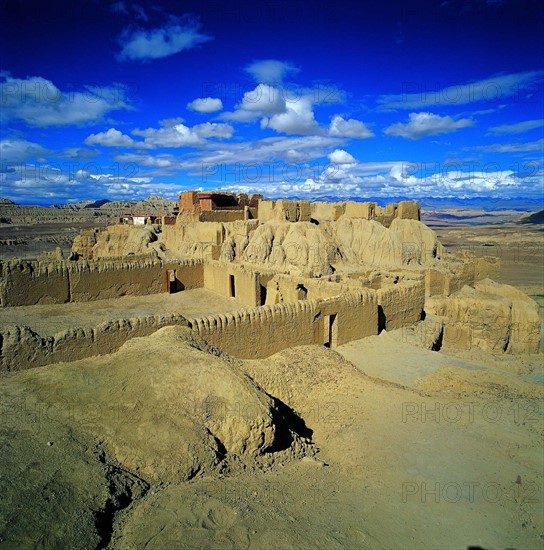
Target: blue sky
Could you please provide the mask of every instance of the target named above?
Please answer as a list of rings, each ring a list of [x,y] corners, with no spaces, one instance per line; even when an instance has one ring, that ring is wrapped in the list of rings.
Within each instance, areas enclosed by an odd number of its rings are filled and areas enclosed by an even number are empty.
[[[329,198],[468,197],[543,199],[544,106],[544,65],[543,61],[544,11],[540,2],[519,0],[332,2],[328,1],[226,2],[220,1],[135,3],[92,0],[77,2],[4,0],[0,6],[0,195],[20,203],[49,204],[91,199],[141,199],[154,194],[174,199],[182,189],[221,189],[261,193],[269,197]]]

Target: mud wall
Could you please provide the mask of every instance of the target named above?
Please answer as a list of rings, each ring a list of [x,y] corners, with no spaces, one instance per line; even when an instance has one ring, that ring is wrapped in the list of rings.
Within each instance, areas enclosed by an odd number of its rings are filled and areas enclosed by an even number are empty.
[[[190,325],[195,332],[215,346],[236,357],[254,359],[266,357],[291,346],[315,344],[322,345],[325,341],[330,320],[328,316],[335,315],[334,324],[335,336],[332,347],[377,333],[377,303],[374,291],[364,290],[360,292],[353,292],[334,298],[319,300],[301,300],[296,302],[262,306],[229,314],[221,314],[187,319]]]
[[[484,257],[486,258],[469,259],[465,259],[455,267],[454,272],[447,272],[434,269],[425,270],[425,291],[427,297],[442,295],[450,295],[460,290],[466,285],[472,285],[486,278],[497,279],[500,274],[500,259],[493,257]]]
[[[175,269],[179,289],[201,288],[204,284],[203,265],[200,260],[190,260],[166,262],[156,259],[145,258],[132,260],[89,260],[73,262],[67,261],[42,262],[38,261],[13,261],[0,263],[0,303],[1,307],[12,306],[76,302],[111,298],[127,295],[146,295],[165,291],[165,269]]]
[[[376,291],[378,303],[379,326],[379,330],[391,330],[409,326],[421,320],[422,313],[425,305],[425,283],[422,278],[420,281],[405,282],[383,288]]]
[[[201,222],[231,222],[243,220],[247,219],[249,216],[249,210],[207,210],[199,213],[198,220]]]
[[[261,305],[261,292],[259,279],[259,274],[236,264],[227,264],[219,262],[212,261],[205,263],[204,270],[204,278],[203,285],[205,289],[215,292],[224,297],[230,298],[234,298],[241,304],[251,307]]]
[[[148,335],[165,326],[174,325],[180,325],[187,326],[187,321],[181,314],[172,315],[139,317],[106,322],[91,328],[74,328],[60,333],[52,337],[43,338],[38,334],[27,327],[15,325],[0,327],[0,372],[18,371],[41,366],[53,363],[73,361],[92,356],[102,355],[115,352],[129,339]]]
[[[299,221],[310,221],[311,213],[310,215],[311,206],[309,201],[305,200],[296,201],[292,200],[278,199],[280,200],[260,200],[258,208],[258,217],[261,222],[265,222],[273,220],[294,222]]]

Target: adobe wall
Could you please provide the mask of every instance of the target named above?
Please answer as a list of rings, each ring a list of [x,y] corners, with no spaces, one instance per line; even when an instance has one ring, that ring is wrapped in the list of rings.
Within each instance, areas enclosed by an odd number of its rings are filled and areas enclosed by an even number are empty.
[[[311,214],[311,218],[320,222],[325,221],[337,221],[346,211],[346,207],[347,203],[343,202],[336,203],[324,202],[310,202]]]
[[[379,308],[379,321],[380,330],[392,330],[412,325],[420,320],[425,306],[425,283],[422,277],[420,281],[404,282],[382,288],[376,291]]]
[[[497,279],[500,274],[500,259],[493,257],[484,257],[486,258],[468,259],[464,259],[463,262],[455,266],[453,272],[446,272],[434,269],[429,269],[425,271],[425,278],[426,296],[429,297],[440,295],[444,295],[448,296],[459,290],[466,285],[472,285],[477,282],[486,278]]]
[[[165,326],[174,325],[180,325],[187,326],[187,321],[182,315],[176,314],[132,318],[106,322],[91,328],[75,328],[59,333],[52,337],[43,338],[29,328],[15,325],[0,327],[0,372],[7,372],[23,370],[53,363],[73,361],[92,356],[108,354],[116,351],[128,340],[132,338],[146,336]]]
[[[203,263],[197,260],[174,261],[164,262],[160,260],[149,260],[145,262],[120,261],[76,262],[69,268],[71,302],[78,302],[114,298],[125,295],[145,295],[165,292],[165,270],[170,269],[175,269],[178,290],[201,288],[203,284]]]
[[[70,301],[70,293],[68,267],[68,262],[60,261],[47,262],[14,260],[6,262],[0,262],[0,306],[4,307],[9,306],[64,303]]]
[[[354,290],[361,290],[362,285],[353,285],[346,282],[337,282],[321,279],[317,279],[285,274],[276,274],[267,282],[267,298],[266,305],[272,305],[277,303],[297,301],[301,299],[316,300],[335,297],[347,292]]]
[[[311,202],[311,217],[319,222],[326,221],[336,221],[342,216],[349,218],[358,218],[377,221],[386,227],[389,227],[395,218],[406,219],[411,219],[420,221],[420,206],[417,202],[411,201],[402,201],[398,203],[391,203],[384,207],[379,206],[376,202],[366,202],[347,201],[338,203],[318,202]]]
[[[165,262],[147,257],[133,260],[117,259],[113,260],[57,261],[48,262],[30,261],[20,261],[0,262],[0,307],[75,302],[113,298],[125,295],[146,295],[165,291],[165,269],[175,269],[180,289],[201,288],[204,284],[204,270],[202,262],[198,260],[189,260]]]
[[[261,292],[259,278],[259,274],[251,270],[247,270],[242,266],[235,264],[228,264],[212,261],[205,264],[204,269],[203,285],[205,289],[210,290],[228,298],[233,297],[242,304],[250,307],[254,307],[261,304]],[[232,296],[231,289],[231,276],[234,276],[234,296]]]
[[[306,200],[297,201],[280,199],[281,200],[260,200],[258,208],[258,217],[261,222],[265,222],[273,220],[282,221],[310,221],[311,215],[311,209],[310,202]]]
[[[247,219],[249,216],[249,208],[247,211],[243,210],[208,210],[200,212],[198,216],[198,221],[203,222],[232,222]]]
[[[371,335],[377,334],[377,305],[375,293],[369,290],[358,292],[353,292],[334,298],[322,300],[302,300],[297,302],[263,306],[233,313],[187,318],[189,325],[199,336],[233,356],[245,359],[254,359],[267,357],[277,352],[292,346],[316,344],[323,345],[327,315],[336,314],[336,328],[337,334],[335,346]]]

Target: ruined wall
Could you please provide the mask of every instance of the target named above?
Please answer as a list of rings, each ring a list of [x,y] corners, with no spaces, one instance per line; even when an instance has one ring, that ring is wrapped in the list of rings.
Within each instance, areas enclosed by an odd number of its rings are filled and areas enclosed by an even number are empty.
[[[203,284],[203,266],[201,261],[193,260],[163,262],[159,260],[151,260],[135,262],[123,260],[116,261],[76,262],[70,266],[69,272],[71,301],[75,302],[114,298],[125,295],[145,295],[165,292],[165,270],[175,268],[178,290],[201,288]]]
[[[266,304],[271,305],[284,302],[291,302],[303,299],[312,300],[318,300],[335,297],[354,290],[358,291],[362,289],[363,285],[353,284],[349,281],[341,282],[337,282],[324,279],[318,279],[286,274],[278,274],[269,279],[267,286],[267,299]]]
[[[425,278],[426,296],[429,297],[439,295],[450,295],[460,290],[466,285],[472,285],[477,282],[486,278],[495,279],[499,277],[500,273],[500,259],[493,257],[475,258],[463,258],[461,262],[450,263],[449,270],[429,269],[425,271]]]
[[[70,294],[68,270],[68,262],[62,261],[46,262],[13,260],[6,262],[0,262],[0,307],[9,306],[64,303],[70,301]]]
[[[421,316],[425,306],[425,283],[422,277],[419,281],[405,282],[400,283],[380,289],[376,291],[378,304],[378,321],[380,330],[392,330],[412,325],[421,319]]]
[[[199,213],[198,221],[203,222],[232,222],[246,219],[250,215],[244,210],[207,210]]]
[[[0,263],[0,303],[1,307],[88,301],[117,297],[125,295],[146,295],[165,291],[165,270],[175,268],[180,290],[195,288],[201,288],[204,284],[204,270],[202,262],[195,260],[184,260],[164,262],[155,258],[143,257],[135,260],[117,259],[112,260],[58,261],[45,263],[37,261],[13,261]]]
[[[429,269],[425,271],[425,293],[427,297],[438,295],[442,295],[446,288],[446,284],[447,275],[443,272],[436,269]]]
[[[485,279],[472,287],[466,286],[460,291],[448,297],[436,296],[427,300],[425,307],[427,312],[442,319],[443,327],[442,349],[462,351],[478,348],[488,352],[497,353],[538,353],[540,346],[540,322],[537,304],[523,293],[513,287]]]
[[[261,304],[261,293],[258,273],[246,269],[242,266],[234,264],[228,264],[213,261],[207,262],[204,268],[204,277],[203,284],[205,289],[210,290],[228,298],[232,297],[242,304],[247,306],[254,307]]]
[[[377,305],[375,293],[369,289],[358,293],[352,292],[336,298],[321,300],[302,300],[297,302],[269,305],[227,314],[221,314],[202,317],[188,318],[189,325],[202,337],[215,346],[236,357],[253,359],[266,357],[291,346],[315,344],[322,345],[324,341],[328,314],[336,314],[336,345],[371,335],[377,334]]]
[[[345,214],[346,208],[346,203],[342,202],[337,203],[323,202],[310,202],[311,218],[320,222],[325,221],[337,221],[341,215]]]
[[[73,328],[52,337],[43,338],[29,328],[15,325],[0,327],[0,372],[17,371],[42,366],[53,363],[73,361],[92,356],[108,354],[116,351],[130,338],[146,336],[165,326],[174,325],[182,325],[187,326],[187,321],[182,315],[176,314],[125,319],[102,323],[93,328]]]
[[[278,221],[288,221],[292,222],[299,221],[310,221],[311,214],[310,209],[310,202],[306,200],[297,201],[280,199],[275,201],[263,200],[259,202],[258,211],[259,220],[263,222],[275,220]]]

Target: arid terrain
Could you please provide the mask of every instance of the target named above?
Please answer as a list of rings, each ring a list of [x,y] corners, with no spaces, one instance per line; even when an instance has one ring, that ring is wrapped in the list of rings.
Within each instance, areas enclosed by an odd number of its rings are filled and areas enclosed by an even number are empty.
[[[535,549],[544,548],[544,375],[542,354],[493,354],[478,349],[433,351],[425,345],[424,322],[341,344],[334,349],[313,345],[291,347],[263,359],[236,359],[204,341],[184,326],[166,326],[149,335],[128,340],[112,353],[0,374],[0,548],[45,548],[178,549],[191,548],[289,549],[294,548],[409,549]],[[500,282],[512,285],[537,300],[544,323],[544,249],[542,224],[518,224],[519,213],[505,213],[498,224],[475,224],[423,213],[422,220],[434,229],[447,250],[467,250],[474,255],[501,257]],[[191,316],[196,308],[208,315],[243,306],[236,298],[224,298],[202,288],[172,295],[129,296],[86,303],[46,304],[1,308],[0,325],[26,325],[47,338],[71,326],[83,327],[127,316],[181,313]],[[31,257],[35,249],[15,242],[5,246],[7,256]],[[31,229],[51,243],[55,230],[31,226],[20,231],[27,244]],[[16,227],[6,226],[1,238],[5,240]]]

